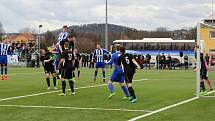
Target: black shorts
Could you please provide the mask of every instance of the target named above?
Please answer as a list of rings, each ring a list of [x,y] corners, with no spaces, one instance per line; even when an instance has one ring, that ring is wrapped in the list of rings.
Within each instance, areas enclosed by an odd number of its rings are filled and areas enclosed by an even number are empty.
[[[73,77],[73,73],[71,72],[73,72],[72,68],[64,68],[63,70],[62,68],[61,77],[64,79],[72,79]]]
[[[200,71],[200,75],[201,79],[209,80],[208,79],[208,72],[206,71]]]
[[[50,73],[48,74],[52,73],[50,74],[56,73],[54,66],[55,65],[51,66],[46,66],[44,67],[45,73]]]
[[[134,74],[136,73],[134,72],[129,72],[125,73],[125,82],[128,83],[132,83]]]

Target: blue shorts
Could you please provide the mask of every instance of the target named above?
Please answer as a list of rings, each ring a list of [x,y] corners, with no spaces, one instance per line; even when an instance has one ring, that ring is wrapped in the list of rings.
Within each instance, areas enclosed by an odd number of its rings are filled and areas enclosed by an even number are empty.
[[[105,63],[103,62],[97,62],[96,64],[96,68],[105,68]]]
[[[7,56],[0,56],[0,64],[7,64]]]
[[[117,72],[113,72],[110,78],[111,81],[115,82],[124,83],[124,79],[125,79],[124,73]]]

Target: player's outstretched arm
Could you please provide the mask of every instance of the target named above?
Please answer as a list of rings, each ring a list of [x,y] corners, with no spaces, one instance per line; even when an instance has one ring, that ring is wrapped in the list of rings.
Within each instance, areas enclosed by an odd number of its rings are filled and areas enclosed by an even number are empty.
[[[141,68],[138,63],[137,63],[135,59],[132,59],[132,61],[137,67],[137,69],[140,69]]]
[[[112,65],[115,59],[116,58],[114,54],[110,57],[112,58],[105,64]]]

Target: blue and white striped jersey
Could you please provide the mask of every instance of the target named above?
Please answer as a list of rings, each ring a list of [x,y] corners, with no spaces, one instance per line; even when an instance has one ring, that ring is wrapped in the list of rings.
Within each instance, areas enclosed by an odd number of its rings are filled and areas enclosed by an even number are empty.
[[[105,52],[107,54],[110,54],[108,53],[110,52],[105,49],[97,49],[94,51],[94,55],[93,56],[96,62],[104,62],[104,56]]]
[[[8,50],[10,46],[9,44],[0,43],[0,56],[3,56],[7,55]]]
[[[59,43],[64,40],[67,39],[68,36],[68,32],[62,32],[60,33],[59,34],[58,39],[58,43]]]

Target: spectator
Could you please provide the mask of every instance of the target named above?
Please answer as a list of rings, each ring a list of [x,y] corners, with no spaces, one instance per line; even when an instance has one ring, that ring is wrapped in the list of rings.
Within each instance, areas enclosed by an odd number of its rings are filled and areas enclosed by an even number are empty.
[[[166,66],[166,58],[164,54],[165,53],[162,53],[161,60],[161,69],[163,69],[164,70]]]
[[[187,70],[189,65],[188,56],[186,54],[184,57],[184,65],[186,70]]]
[[[146,56],[146,61],[148,68],[149,69],[150,69],[150,65],[151,55],[148,53]]]
[[[166,62],[167,62],[167,66],[169,70],[172,70],[172,59],[170,54],[168,54]]]
[[[160,69],[160,65],[161,55],[159,53],[156,57],[156,65],[157,69]]]

